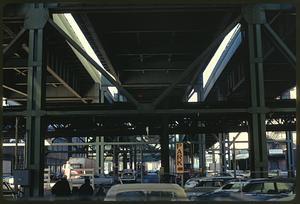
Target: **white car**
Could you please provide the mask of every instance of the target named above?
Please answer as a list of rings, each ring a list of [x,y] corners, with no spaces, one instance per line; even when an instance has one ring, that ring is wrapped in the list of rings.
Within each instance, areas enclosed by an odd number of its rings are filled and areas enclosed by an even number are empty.
[[[187,196],[183,188],[176,184],[160,183],[149,183],[147,184],[120,184],[112,186],[107,193],[104,201],[162,201],[188,201]]]
[[[227,191],[234,192],[238,192],[242,191],[243,186],[248,182],[246,181],[231,181],[227,183],[218,189],[217,189],[213,192]]]

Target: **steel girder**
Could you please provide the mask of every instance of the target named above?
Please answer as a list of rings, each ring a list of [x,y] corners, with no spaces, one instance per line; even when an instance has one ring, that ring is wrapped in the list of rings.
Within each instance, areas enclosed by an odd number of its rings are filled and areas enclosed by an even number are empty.
[[[32,8],[28,11],[25,23],[25,28],[29,30],[29,45],[28,70],[27,111],[30,113],[43,110],[45,107],[45,95],[46,89],[45,85],[46,63],[45,55],[46,51],[45,46],[45,34],[44,29],[48,16],[47,10],[43,8],[43,4],[32,4]],[[46,129],[45,124],[45,117],[41,115],[36,115],[28,114],[26,121],[26,167],[32,171],[31,179],[31,185],[25,188],[25,196],[30,197],[38,197],[43,196],[44,190],[44,137]]]
[[[261,27],[264,22],[265,24],[265,14],[263,10],[258,6],[251,6],[243,8],[244,16],[247,23],[248,44],[249,48],[249,61],[250,65],[249,69],[250,75],[250,96],[251,106],[254,108],[258,108],[260,109],[265,107],[264,81],[263,72],[263,65],[262,42],[262,38]],[[265,123],[266,119],[266,114],[259,111],[250,115],[249,126],[249,142],[251,177],[258,178],[267,177],[268,168],[267,157],[266,131],[266,127]]]
[[[266,32],[275,46],[283,55],[292,66],[295,70],[296,68],[296,57],[295,55],[288,47],[278,35],[267,22],[266,24],[265,22],[264,27],[267,32]]]

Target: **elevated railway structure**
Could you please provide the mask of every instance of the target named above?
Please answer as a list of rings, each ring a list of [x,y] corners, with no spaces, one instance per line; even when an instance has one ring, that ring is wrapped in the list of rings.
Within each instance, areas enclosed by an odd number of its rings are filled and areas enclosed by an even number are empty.
[[[26,158],[26,168],[33,171],[32,184],[27,193],[31,196],[43,196],[44,139],[82,137],[90,138],[87,142],[99,144],[99,138],[104,137],[105,142],[119,144],[112,152],[112,156],[121,150],[122,145],[138,143],[137,137],[145,137],[157,136],[160,148],[155,148],[146,143],[147,151],[160,152],[160,158],[166,180],[170,171],[169,156],[169,144],[173,135],[180,135],[181,140],[194,142],[197,154],[200,159],[199,169],[205,166],[204,152],[229,132],[249,132],[250,167],[253,177],[265,177],[268,169],[267,162],[266,131],[296,131],[296,100],[283,98],[284,94],[296,85],[296,60],[295,55],[296,25],[295,8],[287,4],[259,4],[255,5],[235,4],[193,4],[186,2],[182,4],[106,4],[70,3],[34,4],[13,4],[5,6],[2,20],[3,26],[3,97],[9,101],[14,101],[17,105],[3,107],[3,131],[4,139],[17,138],[25,140]],[[204,73],[223,40],[233,29],[235,32],[208,75]],[[79,28],[91,47],[86,47],[75,31]],[[72,19],[77,23],[78,28],[71,24]],[[195,102],[189,102],[192,96],[196,96]],[[132,146],[126,149],[133,152]],[[91,49],[98,58],[93,57]]]

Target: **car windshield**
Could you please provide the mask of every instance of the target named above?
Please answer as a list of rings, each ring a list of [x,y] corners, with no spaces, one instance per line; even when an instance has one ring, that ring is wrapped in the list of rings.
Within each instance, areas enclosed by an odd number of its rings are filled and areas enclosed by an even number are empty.
[[[239,182],[235,183],[231,183],[227,184],[222,188],[225,189],[240,189],[243,184],[241,183],[237,183]]]
[[[147,198],[148,201],[158,201],[162,200],[166,201],[170,201],[175,198],[176,198],[175,193],[173,192],[157,191],[152,191],[148,193]]]
[[[142,191],[132,191],[128,192],[122,192],[117,194],[116,196],[116,200],[119,201],[143,201],[147,200],[145,199],[146,197],[144,192]]]
[[[208,187],[221,187],[222,186],[222,182],[218,181],[201,181],[199,185],[199,186]]]
[[[71,164],[70,167],[71,165],[71,169],[78,169],[82,168],[82,165],[80,164]]]
[[[185,183],[188,185],[197,185],[198,184],[198,180],[196,180],[192,179],[194,180],[189,180]]]

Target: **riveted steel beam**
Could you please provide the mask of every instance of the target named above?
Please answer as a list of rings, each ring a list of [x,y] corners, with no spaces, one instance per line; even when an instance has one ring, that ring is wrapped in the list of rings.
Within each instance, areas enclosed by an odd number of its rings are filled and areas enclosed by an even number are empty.
[[[17,47],[20,46],[20,45],[24,39],[23,38],[26,32],[26,29],[24,28],[22,28],[12,41],[3,49],[3,56],[7,56],[8,55],[13,53],[11,52],[14,52]]]
[[[250,6],[243,9],[245,19],[247,23],[247,30],[249,51],[250,87],[250,98],[252,109],[263,110],[265,107],[264,80],[263,71],[263,65],[262,40],[261,27],[265,22],[265,14],[263,9],[256,5],[254,6]],[[263,177],[267,177],[268,166],[267,159],[266,129],[266,113],[262,111],[255,111],[250,114],[249,119],[249,141],[250,161],[251,177],[258,178]]]
[[[295,70],[296,68],[296,57],[295,55],[284,42],[279,36],[271,27],[267,22],[266,24],[265,22],[264,27],[267,32],[265,33],[268,34],[270,36],[271,40],[275,46],[282,54],[292,66]]]
[[[23,25],[29,30],[29,45],[27,91],[27,112],[29,113],[26,117],[26,168],[30,169],[32,173],[31,179],[31,185],[25,188],[25,196],[30,197],[38,197],[43,196],[44,190],[44,137],[46,129],[44,116],[39,114],[35,115],[30,113],[39,112],[45,108],[45,96],[46,88],[45,84],[46,76],[45,43],[45,38],[44,27],[48,14],[47,10],[43,8],[43,4],[31,4],[31,7],[26,15],[27,17]]]

